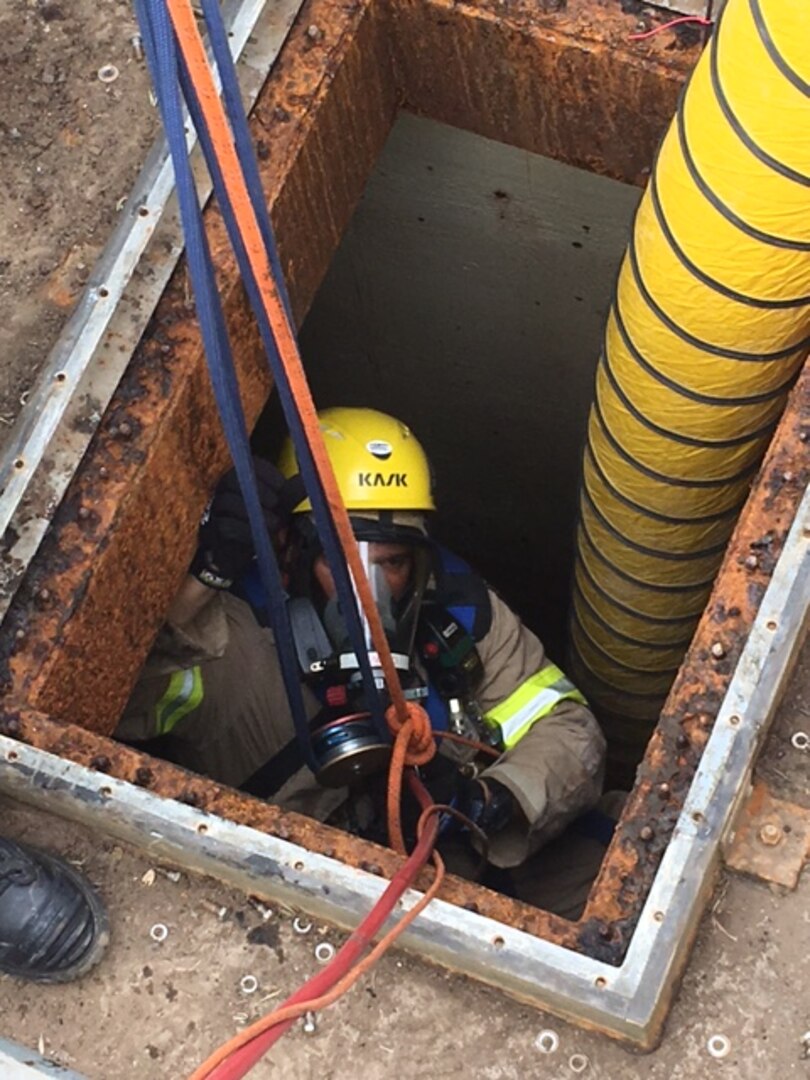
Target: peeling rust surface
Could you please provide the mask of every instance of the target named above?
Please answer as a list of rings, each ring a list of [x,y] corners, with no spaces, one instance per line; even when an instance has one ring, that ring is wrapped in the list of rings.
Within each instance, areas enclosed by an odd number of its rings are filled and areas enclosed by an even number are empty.
[[[63,724],[31,710],[7,708],[0,713],[0,733],[63,758],[236,823],[245,825],[390,880],[403,862],[392,850],[354,838],[349,834],[256,799],[74,725]],[[576,925],[462,879],[448,876],[440,893],[442,899],[527,932],[576,948]],[[431,871],[426,871],[417,883],[423,890],[430,881]]]
[[[613,965],[622,961],[661,858],[669,840],[721,702],[810,475],[810,364],[806,364],[791,397],[753,490],[731,540],[711,598],[653,736],[604,863],[580,922],[576,925],[457,878],[447,882],[442,898]],[[230,820],[253,827],[389,879],[400,863],[395,853],[295,814],[291,814],[74,725],[57,723],[46,716],[9,704],[0,718],[0,732],[40,748]],[[722,660],[711,649],[718,640],[724,644]],[[753,550],[762,553],[755,566],[749,558]]]
[[[644,183],[657,146],[675,110],[678,91],[699,56],[699,47],[667,48],[680,39],[664,33],[662,41],[636,42],[628,40],[638,18],[621,12],[620,4],[601,0],[573,0],[543,4],[533,0],[483,0],[477,3],[459,3],[452,0],[390,0],[397,72],[405,107],[431,118],[625,182]]]

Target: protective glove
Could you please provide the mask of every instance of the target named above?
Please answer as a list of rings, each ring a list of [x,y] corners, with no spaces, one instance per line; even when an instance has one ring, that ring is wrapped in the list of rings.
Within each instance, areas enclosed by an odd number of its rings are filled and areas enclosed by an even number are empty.
[[[234,468],[223,476],[203,517],[199,532],[198,549],[191,566],[191,573],[207,587],[227,590],[248,568],[255,553],[247,510]],[[271,537],[288,524],[293,509],[304,496],[303,482],[299,475],[287,481],[272,463],[260,458],[253,458],[260,501],[266,527]]]
[[[495,779],[478,778],[472,779],[459,775],[453,805],[488,835],[493,835],[505,827],[513,819],[518,804],[511,792],[502,784]]]

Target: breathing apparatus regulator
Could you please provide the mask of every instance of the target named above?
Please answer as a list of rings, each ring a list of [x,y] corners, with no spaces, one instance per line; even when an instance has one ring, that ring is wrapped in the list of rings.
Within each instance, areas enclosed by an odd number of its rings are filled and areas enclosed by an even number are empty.
[[[431,598],[432,548],[426,536],[423,514],[434,509],[429,463],[420,445],[407,427],[396,419],[370,409],[335,408],[319,413],[320,428],[354,534],[406,699],[420,701],[428,696],[428,681],[448,703],[451,730],[479,739],[473,691],[481,675],[481,663],[472,637]],[[300,671],[323,705],[310,733],[317,778],[326,787],[344,787],[386,768],[392,743],[384,724],[373,714],[358,658],[352,645],[306,498],[294,507],[287,541],[288,611]],[[388,701],[382,670],[362,608],[358,606],[376,697],[383,711]],[[287,480],[299,472],[290,441],[282,449],[278,467]]]

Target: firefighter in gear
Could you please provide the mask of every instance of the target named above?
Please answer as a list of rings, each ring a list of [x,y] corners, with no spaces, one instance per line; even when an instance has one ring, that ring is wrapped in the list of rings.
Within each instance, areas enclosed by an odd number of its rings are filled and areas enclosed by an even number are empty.
[[[371,409],[337,408],[319,413],[321,430],[407,696],[423,703],[439,736],[443,730],[488,743],[501,753],[492,765],[476,758],[476,751],[442,738],[436,767],[437,799],[451,801],[486,833],[489,864],[512,871],[522,899],[574,916],[609,838],[587,823],[601,795],[605,742],[585,699],[546,655],[542,643],[468,565],[430,540],[425,519],[434,509],[429,463],[419,443],[404,423]],[[317,776],[304,766],[285,695],[272,632],[263,622],[262,599],[256,588],[250,532],[236,479],[229,473],[220,484],[201,528],[198,552],[121,720],[117,735],[130,743],[159,739],[165,756],[217,780],[268,797],[282,806],[325,820],[347,801],[347,784],[385,766],[386,750],[371,726],[354,720],[360,693],[358,665],[341,618],[332,577],[313,524],[290,444],[283,449],[278,469],[257,460],[257,475],[267,528],[276,537],[288,579],[290,617],[319,770]],[[542,850],[564,832],[565,880],[555,894],[554,874]],[[542,882],[530,869],[539,858]],[[477,860],[468,843],[470,869]],[[454,868],[465,873],[463,857]]]

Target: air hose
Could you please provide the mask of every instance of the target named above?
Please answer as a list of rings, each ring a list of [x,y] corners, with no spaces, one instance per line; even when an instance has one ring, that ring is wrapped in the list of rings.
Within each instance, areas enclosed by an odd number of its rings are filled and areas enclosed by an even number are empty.
[[[600,713],[617,760],[638,761],[705,605],[732,529],[810,342],[810,6],[805,0],[728,0],[711,40],[689,79],[638,209],[607,322],[584,454],[571,625],[572,654],[569,665],[575,681]]]

